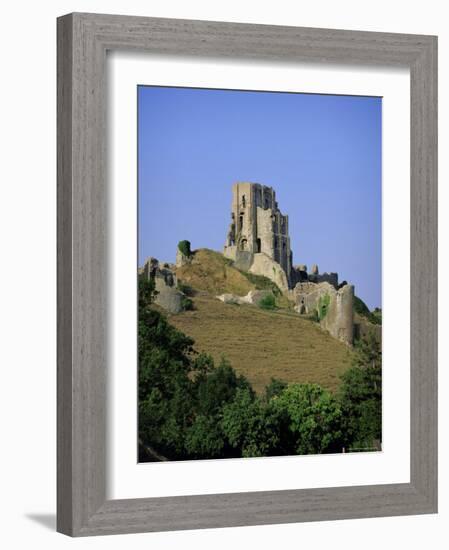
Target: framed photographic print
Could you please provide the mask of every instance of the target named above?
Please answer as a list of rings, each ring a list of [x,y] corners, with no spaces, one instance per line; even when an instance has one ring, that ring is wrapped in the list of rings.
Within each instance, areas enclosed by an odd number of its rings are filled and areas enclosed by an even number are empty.
[[[58,530],[73,536],[295,522],[437,512],[436,221],[437,144],[436,37],[72,13],[58,20]]]

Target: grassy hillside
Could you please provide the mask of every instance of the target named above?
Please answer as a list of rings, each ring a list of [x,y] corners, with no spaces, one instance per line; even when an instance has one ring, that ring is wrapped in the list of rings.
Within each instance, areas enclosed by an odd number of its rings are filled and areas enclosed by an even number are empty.
[[[194,339],[196,349],[209,353],[218,361],[223,353],[237,372],[246,376],[258,392],[262,391],[272,377],[279,378],[288,382],[308,382],[317,383],[330,390],[335,390],[339,384],[339,375],[351,366],[351,351],[342,343],[336,340],[311,321],[299,318],[297,314],[286,310],[265,311],[255,306],[225,304],[203,291],[194,297],[195,310],[169,316],[169,322]],[[225,272],[222,279],[216,278],[211,281],[202,280],[200,270],[195,267],[190,280],[193,287],[193,281],[200,280],[204,286],[215,289],[216,293],[230,290],[230,286],[222,287],[223,282],[228,280],[229,273]],[[242,289],[236,293],[245,294],[247,288],[245,280],[232,275],[232,284]]]
[[[194,252],[191,264],[188,264],[176,270],[177,277],[179,281],[192,287],[197,290],[202,290],[214,295],[221,294],[227,292],[239,295],[245,295],[255,287],[244,274],[232,266],[232,262],[219,253],[208,249],[200,249]]]

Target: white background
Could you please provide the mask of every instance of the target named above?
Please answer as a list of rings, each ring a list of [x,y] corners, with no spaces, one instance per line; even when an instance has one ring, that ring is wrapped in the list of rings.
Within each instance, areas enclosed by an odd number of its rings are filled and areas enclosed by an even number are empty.
[[[240,61],[175,59],[164,56],[145,56],[119,52],[110,54],[108,61],[108,120],[110,135],[108,151],[111,196],[109,212],[111,232],[110,251],[110,294],[108,302],[112,307],[108,377],[108,448],[108,498],[128,498],[354,485],[410,482],[409,400],[410,296],[409,273],[402,275],[400,287],[389,274],[389,266],[410,264],[409,198],[410,192],[410,77],[407,69],[373,68],[310,64],[285,64],[281,67],[273,63]],[[383,294],[383,415],[382,452],[332,455],[195,461],[136,464],[137,431],[137,370],[129,367],[137,364],[137,303],[135,267],[137,263],[137,250],[128,243],[137,241],[136,186],[128,183],[137,181],[136,151],[137,147],[136,84],[148,84],[268,90],[274,81],[277,90],[382,96],[382,154]]]
[[[432,0],[426,2],[379,0],[372,3],[353,1],[288,2],[280,0],[276,2],[229,0],[218,3],[198,1],[67,1],[54,2],[13,2],[2,9],[0,119],[2,162],[0,213],[1,257],[1,367],[4,375],[1,390],[1,490],[2,546],[9,548],[37,547],[120,548],[126,545],[130,548],[230,548],[288,546],[322,548],[389,548],[399,544],[409,549],[446,547],[449,515],[448,475],[446,467],[449,445],[446,438],[449,404],[447,398],[449,353],[443,343],[449,324],[441,318],[440,373],[440,514],[431,516],[374,519],[156,534],[148,534],[71,540],[54,532],[55,494],[55,235],[55,91],[55,16],[72,11],[82,11],[190,18],[413,33],[439,34],[440,59],[440,152],[448,151],[448,108],[444,98],[449,97],[449,34],[443,2]],[[448,247],[445,237],[449,222],[442,214],[440,226],[440,278],[448,266]],[[449,176],[447,155],[440,154],[440,182],[447,181]],[[448,206],[448,187],[440,185],[440,212],[445,213]],[[441,297],[440,312],[449,307],[447,295]]]

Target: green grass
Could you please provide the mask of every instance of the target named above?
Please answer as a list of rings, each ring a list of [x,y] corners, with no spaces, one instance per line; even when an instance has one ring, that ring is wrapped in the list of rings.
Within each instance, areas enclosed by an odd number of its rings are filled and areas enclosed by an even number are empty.
[[[273,310],[276,308],[276,304],[275,297],[271,294],[268,295],[263,297],[258,304],[260,308],[267,310]]]

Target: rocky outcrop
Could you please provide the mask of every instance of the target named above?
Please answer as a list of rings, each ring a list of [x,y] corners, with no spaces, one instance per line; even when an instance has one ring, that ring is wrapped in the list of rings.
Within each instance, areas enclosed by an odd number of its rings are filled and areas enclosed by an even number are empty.
[[[176,275],[170,264],[165,263],[161,265],[156,258],[150,257],[145,263],[141,274],[148,279],[154,280],[156,293],[154,301],[155,303],[170,313],[180,313],[183,309],[183,299],[185,295],[177,289],[177,280]]]
[[[230,304],[235,304],[240,305],[244,304],[259,305],[262,299],[269,295],[272,295],[272,292],[268,290],[250,290],[247,295],[243,296],[239,296],[229,293],[227,293],[217,296],[218,299],[225,303]]]
[[[354,292],[354,287],[351,285],[346,285],[337,290],[331,285],[329,285],[332,290],[330,294],[331,298],[326,316],[320,322],[324,329],[328,330],[330,334],[339,340],[351,345],[353,344],[354,332],[353,306]]]
[[[287,276],[281,265],[263,253],[254,254],[253,261],[248,272],[264,276],[273,281],[279,288],[283,292],[287,292],[289,288]]]

